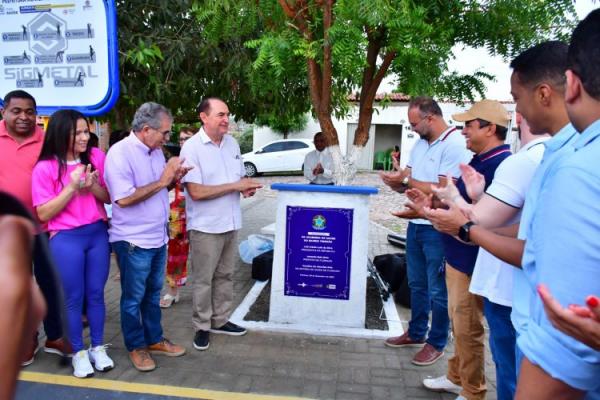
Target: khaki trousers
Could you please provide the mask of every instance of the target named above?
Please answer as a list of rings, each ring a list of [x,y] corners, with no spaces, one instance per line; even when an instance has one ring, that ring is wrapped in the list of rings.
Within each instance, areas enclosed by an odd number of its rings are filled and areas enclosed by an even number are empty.
[[[232,279],[237,249],[237,231],[231,231],[219,234],[207,233],[191,230],[189,234],[191,249],[192,282],[193,294],[193,314],[192,321],[195,331],[221,327],[228,321],[233,309],[233,283]]]
[[[446,281],[448,293],[448,309],[455,345],[455,355],[448,360],[448,379],[454,383],[463,387],[461,395],[469,400],[485,399],[486,391],[486,385],[484,371],[484,342],[485,336],[483,322],[483,302],[482,298],[469,292],[470,277],[446,263]]]

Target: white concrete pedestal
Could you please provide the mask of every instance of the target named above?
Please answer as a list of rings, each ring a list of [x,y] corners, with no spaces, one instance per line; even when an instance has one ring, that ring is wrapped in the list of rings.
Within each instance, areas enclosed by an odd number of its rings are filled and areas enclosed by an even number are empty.
[[[353,328],[365,328],[365,319],[369,220],[369,195],[377,193],[377,189],[371,187],[306,185],[288,184],[275,184],[271,187],[279,191],[277,208],[269,322],[317,327],[322,326],[335,326]]]

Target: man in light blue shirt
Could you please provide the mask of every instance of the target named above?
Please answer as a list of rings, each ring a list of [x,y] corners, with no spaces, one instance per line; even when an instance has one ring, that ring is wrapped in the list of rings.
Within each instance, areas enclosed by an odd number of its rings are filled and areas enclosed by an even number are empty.
[[[568,115],[576,129],[581,133],[565,156],[556,161],[546,172],[537,207],[532,212],[527,233],[527,241],[523,267],[531,292],[540,284],[546,285],[563,308],[571,304],[583,304],[587,295],[600,293],[600,242],[597,237],[600,229],[600,63],[598,48],[600,41],[600,9],[597,9],[579,24],[573,34],[569,48],[566,77],[567,85],[565,96]],[[525,357],[522,366],[516,399],[578,398],[600,399],[600,352],[555,329],[549,321],[539,296],[531,296],[528,327],[518,340],[518,344]]]

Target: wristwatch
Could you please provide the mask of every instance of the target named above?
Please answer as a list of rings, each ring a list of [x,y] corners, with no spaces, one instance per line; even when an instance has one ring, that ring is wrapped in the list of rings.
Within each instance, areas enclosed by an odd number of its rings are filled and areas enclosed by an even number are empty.
[[[470,242],[470,229],[475,223],[471,221],[469,221],[463,225],[459,228],[458,236],[462,241],[466,242]]]

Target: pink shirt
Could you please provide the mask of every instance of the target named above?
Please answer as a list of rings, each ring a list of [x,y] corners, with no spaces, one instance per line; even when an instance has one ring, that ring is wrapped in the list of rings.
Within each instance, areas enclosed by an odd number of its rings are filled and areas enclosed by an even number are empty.
[[[36,214],[33,208],[31,187],[32,183],[32,171],[38,159],[43,143],[44,133],[41,128],[37,127],[33,135],[21,143],[18,143],[14,138],[9,135],[5,125],[5,121],[0,121],[0,190],[8,193],[12,195],[22,202],[35,216]]]
[[[102,203],[96,199],[90,191],[76,193],[61,212],[48,221],[48,230],[52,232],[76,228],[88,224],[107,219],[106,212]],[[80,163],[75,163],[66,166],[66,171],[61,178],[62,186],[58,181],[58,160],[44,160],[37,163],[33,169],[32,190],[33,206],[36,207],[46,203],[56,197],[70,181],[70,174]],[[104,187],[104,166],[105,156],[103,152],[96,148],[91,148],[90,161],[99,173],[99,184]]]

